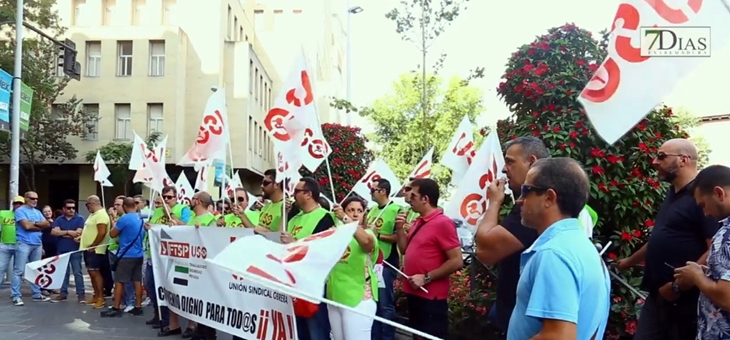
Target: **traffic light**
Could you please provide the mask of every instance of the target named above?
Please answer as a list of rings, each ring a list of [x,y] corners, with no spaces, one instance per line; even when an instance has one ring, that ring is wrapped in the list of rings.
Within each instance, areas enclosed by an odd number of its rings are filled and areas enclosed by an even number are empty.
[[[63,73],[71,78],[76,80],[80,80],[81,65],[76,60],[77,53],[76,48],[76,44],[72,41],[68,39],[65,39],[64,46],[63,45],[60,47],[59,58],[59,62],[58,66],[63,69]]]

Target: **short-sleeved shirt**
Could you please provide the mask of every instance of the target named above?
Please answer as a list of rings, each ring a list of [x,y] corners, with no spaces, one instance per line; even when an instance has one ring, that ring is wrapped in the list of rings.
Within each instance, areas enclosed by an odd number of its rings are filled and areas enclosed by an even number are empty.
[[[102,224],[107,225],[107,231],[110,224],[110,219],[106,211],[99,209],[88,217],[85,223],[80,243],[80,248],[83,249],[89,247],[95,240],[98,234],[98,229],[97,225]],[[95,248],[97,254],[105,254],[107,249],[107,245],[103,245]],[[109,235],[107,234],[100,244],[107,244],[109,241]]]
[[[113,228],[119,230],[118,241],[118,255],[122,258],[143,258],[144,256],[143,242],[144,232],[144,221],[141,219],[139,214],[130,213],[132,214],[126,214],[119,218]]]
[[[446,252],[455,248],[460,248],[461,244],[453,220],[446,216],[440,208],[427,215],[417,218],[413,223],[407,237],[408,242],[404,256],[404,273],[408,276],[419,274],[425,275],[438,268],[448,260]],[[403,285],[403,291],[408,294],[419,296],[431,300],[443,300],[448,298],[450,283],[449,276],[436,280],[434,280],[425,287],[428,291],[427,293],[419,289],[413,289],[406,281]]]
[[[655,223],[648,241],[645,262],[645,271],[641,286],[644,291],[655,292],[663,285],[674,280],[674,271],[667,264],[677,268],[684,266],[687,261],[697,261],[707,250],[707,240],[712,238],[720,227],[717,221],[704,215],[688,188],[689,184],[675,192],[674,187],[670,187],[664,200],[655,218]]]
[[[181,216],[179,217],[182,222],[187,223],[193,217],[193,213],[191,209],[187,206],[184,206],[180,212]]]
[[[16,232],[18,242],[30,245],[42,245],[42,231],[29,231],[22,227],[20,221],[25,220],[34,223],[38,223],[44,221],[45,219],[40,210],[24,205],[15,210]]]
[[[722,309],[714,303],[704,294],[700,294],[698,302],[698,332],[697,339],[705,339],[730,340],[730,312]],[[727,218],[722,221],[722,226],[718,231],[713,238],[709,254],[707,259],[708,271],[708,276],[713,280],[717,281],[721,280],[726,281],[730,281],[730,219]]]
[[[558,320],[577,324],[577,339],[591,339],[595,333],[603,335],[606,328],[610,305],[610,292],[611,284],[608,272],[595,247],[587,237],[578,220],[570,218],[558,221],[546,229],[529,248],[524,251],[521,258],[522,271],[517,288],[517,301],[510,319],[507,340],[523,340],[532,338],[541,331],[544,319]]]
[[[497,326],[506,332],[510,317],[515,306],[517,285],[520,277],[520,259],[522,251],[518,251],[503,259],[498,266],[498,277],[496,291],[496,316]],[[524,226],[521,222],[521,205],[515,204],[508,215],[499,223],[503,227],[522,243],[523,249],[529,248],[537,238],[538,235],[536,230]]]
[[[80,228],[83,228],[85,221],[83,217],[78,214],[70,218],[63,216],[56,218],[53,223],[51,227],[54,228],[58,227],[61,231],[74,231]],[[65,237],[58,237],[56,243],[57,250],[59,254],[68,253],[79,249],[79,243],[76,243],[73,239]]]

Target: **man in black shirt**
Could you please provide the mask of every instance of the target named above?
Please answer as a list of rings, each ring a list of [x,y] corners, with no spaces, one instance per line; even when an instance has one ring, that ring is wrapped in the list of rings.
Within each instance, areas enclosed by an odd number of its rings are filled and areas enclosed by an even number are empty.
[[[490,321],[500,330],[506,333],[510,318],[516,302],[516,289],[520,273],[520,253],[533,244],[537,237],[537,232],[522,225],[520,214],[520,206],[515,203],[509,215],[499,223],[499,212],[505,197],[505,186],[508,184],[513,193],[519,193],[528,171],[533,163],[539,159],[546,158],[550,156],[543,142],[535,137],[521,137],[507,143],[505,151],[505,165],[503,171],[506,175],[509,182],[503,180],[495,180],[488,189],[489,206],[476,232],[477,258],[483,263],[489,265],[499,264],[496,297],[496,301],[490,312]]]
[[[634,336],[634,340],[694,339],[697,331],[697,304],[699,292],[696,288],[674,281],[674,267],[683,267],[687,261],[694,261],[704,265],[711,240],[719,227],[717,221],[705,216],[688,189],[697,174],[697,163],[698,156],[695,146],[686,139],[672,139],[663,144],[659,149],[653,163],[661,180],[672,183],[656,217],[654,227],[647,243],[630,257],[617,261],[616,265],[619,270],[627,269],[645,260],[645,270],[641,288],[650,293],[642,308],[636,332]]]

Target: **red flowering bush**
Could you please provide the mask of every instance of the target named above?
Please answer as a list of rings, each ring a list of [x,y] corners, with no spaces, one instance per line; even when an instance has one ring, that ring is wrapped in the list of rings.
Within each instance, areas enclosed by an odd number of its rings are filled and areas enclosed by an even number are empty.
[[[581,162],[585,167],[591,181],[589,205],[599,214],[599,222],[594,231],[596,239],[605,244],[609,239],[614,242],[608,254],[609,258],[621,258],[629,255],[643,245],[653,225],[653,219],[668,187],[656,179],[656,171],[650,166],[656,150],[667,139],[688,136],[686,132],[674,123],[672,109],[664,106],[655,109],[620,140],[613,145],[606,144],[594,131],[577,99],[578,95],[605,57],[605,38],[601,44],[592,38],[591,33],[570,24],[552,29],[529,44],[521,46],[508,61],[505,73],[497,91],[512,112],[511,116],[497,123],[498,135],[503,142],[522,136],[538,136],[544,141],[553,156],[571,157]],[[614,282],[612,311],[607,337],[614,338],[633,334],[640,301],[618,282]],[[642,273],[641,267],[621,273],[632,285],[638,286]]]
[[[330,168],[336,196],[335,202],[341,201],[364,174],[370,164],[373,160],[373,154],[366,146],[367,139],[362,133],[360,128],[327,123],[321,126],[324,136],[333,150],[329,157]],[[308,176],[318,180],[321,187],[321,192],[328,197],[331,196],[331,185],[327,166],[324,161],[314,173],[309,172],[306,168],[302,167],[299,173],[303,176]]]

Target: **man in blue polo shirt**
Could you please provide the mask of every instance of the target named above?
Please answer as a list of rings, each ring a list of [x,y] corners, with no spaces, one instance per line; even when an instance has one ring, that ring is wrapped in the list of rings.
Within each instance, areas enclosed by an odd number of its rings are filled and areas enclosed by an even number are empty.
[[[611,285],[608,273],[595,247],[587,237],[577,218],[585,205],[589,194],[589,182],[581,165],[573,159],[561,157],[536,161],[528,172],[518,202],[521,206],[522,224],[537,231],[539,237],[521,256],[521,274],[517,287],[517,300],[509,323],[507,340],[550,339],[601,339],[605,331],[610,305],[610,291]]]
[[[42,230],[50,227],[50,224],[42,214],[36,207],[38,202],[38,196],[36,192],[29,191],[24,194],[25,204],[15,211],[17,241],[14,264],[14,273],[11,284],[11,292],[13,304],[21,307],[24,303],[21,298],[20,288],[22,283],[25,267],[27,263],[41,260],[42,256]],[[33,301],[45,302],[50,300],[50,298],[43,296],[39,286],[31,283],[31,288]]]
[[[69,257],[69,263],[61,290],[59,295],[52,299],[52,302],[59,302],[67,300],[69,283],[69,274],[72,272],[75,280],[76,292],[79,303],[85,303],[85,292],[82,268],[82,252],[74,252],[80,249],[78,240],[82,233],[85,221],[84,218],[76,213],[76,202],[71,199],[64,200],[64,215],[55,219],[52,225],[51,234],[57,237],[56,247],[59,255],[73,252]]]

